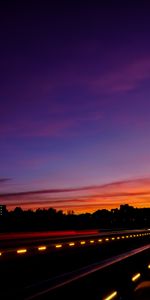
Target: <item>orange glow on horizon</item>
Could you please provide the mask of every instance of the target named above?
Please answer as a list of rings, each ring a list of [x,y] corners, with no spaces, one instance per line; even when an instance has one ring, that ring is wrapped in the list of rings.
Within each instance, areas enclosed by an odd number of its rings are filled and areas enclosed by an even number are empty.
[[[44,206],[44,202],[39,205],[33,206],[33,204],[31,205],[18,205],[24,210],[31,210],[35,211],[38,209],[46,209],[53,208],[57,210],[62,210],[66,215],[70,210],[72,211],[76,214],[89,213],[94,213],[95,211],[104,209],[108,210],[115,209],[119,209],[120,207],[120,205],[127,204],[134,207],[135,208],[150,208],[150,202],[149,204],[145,203],[140,204],[138,203],[131,203],[127,201],[123,202],[125,203],[120,203],[116,205],[115,203],[111,204],[104,204],[88,205],[90,204],[83,206],[84,205],[76,206],[77,205],[73,206],[70,207],[69,205],[64,207],[64,206],[55,207],[54,205],[52,206]],[[8,211],[10,211],[14,210],[16,206],[10,205],[12,206],[8,206]],[[92,200],[91,201],[92,203]]]
[[[126,204],[130,205],[136,208],[150,208],[150,192],[149,187],[150,183],[150,179],[144,179],[133,179],[124,181],[108,183],[105,185],[94,186],[88,187],[82,190],[80,188],[75,191],[71,191],[68,193],[54,193],[53,199],[48,197],[48,194],[44,194],[38,195],[38,202],[32,195],[22,196],[11,196],[11,201],[3,196],[1,202],[7,205],[7,210],[13,210],[16,206],[20,206],[24,210],[30,209],[35,210],[39,208],[44,209],[53,208],[57,210],[61,210],[65,213],[68,213],[68,211],[74,211],[75,214],[88,213],[93,213],[98,210],[105,209],[109,210],[117,208],[121,205]]]

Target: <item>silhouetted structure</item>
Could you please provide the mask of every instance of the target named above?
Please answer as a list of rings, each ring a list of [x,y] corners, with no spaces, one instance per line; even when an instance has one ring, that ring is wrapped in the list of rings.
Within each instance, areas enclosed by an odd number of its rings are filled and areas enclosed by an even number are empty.
[[[38,209],[35,211],[29,210],[23,211],[20,207],[16,207],[13,211],[8,212],[5,206],[2,208],[4,213],[0,214],[0,232],[21,231],[43,231],[50,230],[79,229],[87,229],[91,228],[104,229],[131,229],[150,228],[150,208],[135,208],[126,204],[125,205],[121,205],[119,209],[113,209],[109,211],[105,209],[95,211],[93,214],[89,213],[81,214],[77,215],[72,211],[66,214],[61,210],[57,211],[53,208],[45,209]]]
[[[0,204],[0,216],[2,216],[6,215],[7,212],[6,205],[4,205]]]

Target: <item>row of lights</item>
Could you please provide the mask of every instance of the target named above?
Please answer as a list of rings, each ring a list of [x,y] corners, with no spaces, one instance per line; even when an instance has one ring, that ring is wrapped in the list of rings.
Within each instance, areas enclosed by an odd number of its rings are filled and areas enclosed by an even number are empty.
[[[89,244],[87,243],[93,244],[98,242],[101,243],[104,241],[108,242],[111,241],[123,239],[133,238],[135,237],[139,237],[143,236],[150,235],[150,233],[145,233],[141,234],[137,234],[121,236],[113,237],[107,237],[102,239],[102,238],[97,240],[93,240],[95,239],[88,241],[89,240],[85,241],[86,240],[79,241],[79,244],[82,245]],[[27,249],[19,249],[15,252],[17,252],[17,254],[25,254],[27,251]],[[47,246],[43,246],[45,245],[37,247],[38,251],[45,251],[47,248]],[[63,244],[55,244],[55,247],[56,249],[61,248],[67,244],[65,243]],[[70,242],[68,243],[69,247],[72,247],[76,245],[78,243],[72,242]],[[0,252],[0,257],[2,254],[2,252]]]
[[[115,298],[118,294],[118,292],[117,291],[113,291],[112,293],[102,300],[110,300]],[[141,276],[141,273],[136,273],[138,274],[133,275],[131,279],[132,282],[136,282]],[[149,269],[150,269],[150,264],[146,267]]]

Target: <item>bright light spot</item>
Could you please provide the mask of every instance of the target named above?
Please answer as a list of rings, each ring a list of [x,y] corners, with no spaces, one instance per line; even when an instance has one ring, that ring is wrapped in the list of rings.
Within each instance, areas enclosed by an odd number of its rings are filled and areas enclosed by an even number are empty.
[[[129,236],[126,236],[127,239]]]
[[[74,246],[75,244],[76,243],[73,242],[69,243],[69,246]]]
[[[94,240],[90,240],[90,243],[94,243]]]
[[[81,241],[80,243],[81,245],[85,244],[85,241]]]
[[[115,240],[115,237],[112,237],[112,240]]]
[[[109,241],[109,238],[106,238],[105,241]]]
[[[18,255],[19,254],[22,254],[27,252],[27,249],[21,249],[17,250]]]
[[[2,252],[0,252],[0,257],[2,254]]]
[[[41,246],[37,248],[39,249],[37,250],[41,251],[46,250],[47,247],[45,246]]]
[[[122,240],[123,239],[126,237],[122,236]]]
[[[114,292],[104,299],[102,300],[110,300],[117,296],[117,291]]]
[[[98,242],[102,242],[102,239],[98,239]]]
[[[58,244],[54,246],[57,248],[61,248],[62,246],[62,244]]]
[[[134,282],[135,281],[141,277],[141,275],[142,274],[138,273],[132,277],[132,281]]]
[[[150,269],[150,263],[148,266],[148,269]]]
[[[117,237],[118,241],[120,238],[121,237]]]

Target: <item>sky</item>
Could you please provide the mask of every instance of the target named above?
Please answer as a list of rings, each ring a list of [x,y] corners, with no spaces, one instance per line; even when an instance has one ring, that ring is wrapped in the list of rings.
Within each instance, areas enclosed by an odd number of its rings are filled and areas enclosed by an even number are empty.
[[[149,16],[150,8],[148,1],[87,1],[37,1],[6,1],[1,1],[0,14],[0,66],[1,70],[0,83],[0,204],[6,204],[8,209],[13,209],[17,206],[27,209],[47,208],[52,207],[65,212],[72,210],[76,213],[92,212],[98,209],[111,209],[126,203],[135,207],[150,207],[150,53],[150,20]]]

